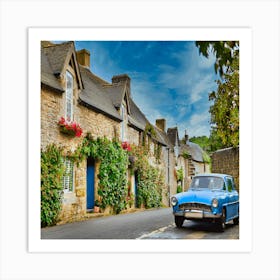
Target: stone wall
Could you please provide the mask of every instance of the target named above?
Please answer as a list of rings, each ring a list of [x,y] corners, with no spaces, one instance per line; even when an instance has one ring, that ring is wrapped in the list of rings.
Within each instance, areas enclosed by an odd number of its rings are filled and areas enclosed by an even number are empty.
[[[140,143],[140,132],[129,126],[127,128],[127,138],[129,143],[133,144],[138,146]]]
[[[56,93],[42,87],[41,92],[41,148],[44,149],[48,144],[53,143],[63,146],[65,151],[74,151],[81,142],[83,137],[79,138],[65,135],[59,131],[58,122],[60,117],[64,116],[65,108],[65,93]],[[78,220],[86,214],[87,210],[86,202],[87,166],[87,161],[85,160],[77,166],[74,166],[74,191],[65,193],[64,192],[62,210],[59,219],[61,223]],[[115,138],[119,139],[121,123],[111,119],[102,114],[96,112],[74,101],[74,120],[80,125],[83,130],[83,136],[88,132],[92,134],[94,138],[107,136],[106,137],[111,140]],[[150,160],[153,166],[156,166],[162,170],[163,174],[167,174],[168,169],[167,164],[167,154],[170,152],[163,147],[160,164],[157,164],[154,154],[154,143],[150,140]],[[139,146],[141,133],[131,127],[127,127],[128,142]],[[166,178],[166,183],[162,188],[163,205],[168,205],[169,201],[167,175]],[[174,166],[174,162],[172,162],[174,156],[171,152],[169,155],[171,166]],[[78,100],[78,90],[74,90],[74,100]],[[98,186],[98,178],[95,178],[95,192],[97,192]],[[170,170],[170,181],[173,182],[172,174],[172,167]],[[171,187],[171,194],[175,193],[172,185]],[[98,167],[95,166],[96,170],[95,174],[97,177]],[[130,181],[135,182],[133,178],[128,178]],[[132,183],[132,189],[134,189],[134,183]]]
[[[229,148],[225,149],[219,150],[213,153],[211,157],[212,159],[212,172],[215,173],[221,173],[228,174],[234,177],[234,178],[238,192],[239,190],[239,148]]]
[[[61,116],[64,116],[65,98],[65,93],[59,94],[42,88],[41,93],[41,148],[44,149],[48,144],[53,143],[63,146],[65,151],[74,151],[81,142],[82,138],[67,136],[59,131],[58,122]],[[64,192],[62,210],[59,219],[61,223],[78,220],[86,214],[86,200],[87,162],[85,160],[78,165],[80,166],[74,165],[74,192]],[[91,132],[94,138],[107,136],[107,138],[111,140],[115,137],[119,137],[120,123],[109,118],[99,113],[97,113],[83,106],[76,103],[74,106],[74,120],[82,126],[84,136],[87,132]],[[97,190],[98,180],[95,180],[95,190]]]

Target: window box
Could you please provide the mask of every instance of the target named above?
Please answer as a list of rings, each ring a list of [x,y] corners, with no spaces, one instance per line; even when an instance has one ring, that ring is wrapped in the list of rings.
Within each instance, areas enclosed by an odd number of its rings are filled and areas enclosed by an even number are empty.
[[[58,123],[60,132],[67,135],[75,137],[80,137],[82,134],[82,130],[80,126],[80,125],[75,122],[66,121],[62,116]]]

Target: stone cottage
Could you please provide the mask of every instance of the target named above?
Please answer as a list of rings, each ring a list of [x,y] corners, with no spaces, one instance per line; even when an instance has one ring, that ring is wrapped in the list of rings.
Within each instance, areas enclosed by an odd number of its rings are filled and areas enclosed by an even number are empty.
[[[172,128],[168,128],[167,135],[169,140],[169,144],[174,154],[174,170],[173,189],[175,189],[179,186],[182,191],[187,191],[190,185],[192,177],[193,176],[199,173],[210,173],[210,166],[207,155],[199,145],[190,141],[187,132],[185,131],[184,139],[180,140],[177,126]]]
[[[189,187],[191,182],[192,176],[203,173],[210,173],[210,159],[206,152],[197,144],[190,141],[189,142],[189,137],[186,130],[185,130],[185,134],[184,138],[180,141],[180,150],[179,154],[180,160],[182,166],[185,171],[183,190],[187,191]]]
[[[151,164],[160,168],[165,176],[165,183],[162,187],[163,203],[169,205],[169,197],[177,191],[174,187],[174,166],[179,154],[177,150],[172,148],[166,130],[166,120],[157,120],[156,125],[151,124],[132,99],[129,76],[125,74],[113,76],[110,83],[92,73],[90,69],[90,53],[86,50],[75,51],[74,41],[59,44],[43,41],[41,45],[41,148],[43,149],[50,143],[60,144],[68,150],[73,152],[83,140],[79,137],[71,138],[61,132],[58,127],[58,122],[61,118],[78,123],[83,129],[83,133],[89,132],[95,137],[105,137],[111,140],[116,138],[121,142],[126,142],[136,145],[142,145],[143,136],[146,132],[149,143],[151,155],[149,160]],[[80,218],[93,209],[98,189],[98,174],[99,162],[88,158],[77,166],[70,160],[66,158],[64,162],[67,172],[63,179],[63,201],[60,219],[64,222]],[[135,174],[128,172],[128,180],[131,185],[132,192],[137,192],[137,183]],[[160,147],[160,160],[156,160],[153,151]],[[154,133],[147,132],[147,128],[152,128]]]

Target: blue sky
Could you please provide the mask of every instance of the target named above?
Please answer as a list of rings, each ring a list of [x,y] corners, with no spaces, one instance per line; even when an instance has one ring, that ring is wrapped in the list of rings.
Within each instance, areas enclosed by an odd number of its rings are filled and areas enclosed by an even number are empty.
[[[91,55],[91,70],[93,73],[107,81],[111,82],[112,76],[125,73],[129,75],[131,79],[131,88],[132,98],[151,123],[155,124],[155,120],[159,118],[165,118],[167,122],[167,128],[178,126],[180,138],[184,135],[186,129],[190,137],[204,135],[209,136],[210,132],[210,121],[208,93],[218,88],[215,82],[216,77],[214,70],[215,57],[211,56],[207,59],[199,54],[198,50],[194,42],[188,41],[75,41],[76,49],[79,50],[84,48],[90,51]]]

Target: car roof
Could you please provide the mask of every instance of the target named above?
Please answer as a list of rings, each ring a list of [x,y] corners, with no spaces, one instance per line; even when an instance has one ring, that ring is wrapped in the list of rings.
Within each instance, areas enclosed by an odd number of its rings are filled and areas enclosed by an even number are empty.
[[[226,177],[232,177],[232,176],[227,174],[213,173],[204,173],[200,174],[196,174],[194,177],[210,177],[208,176],[217,177],[223,178]]]

